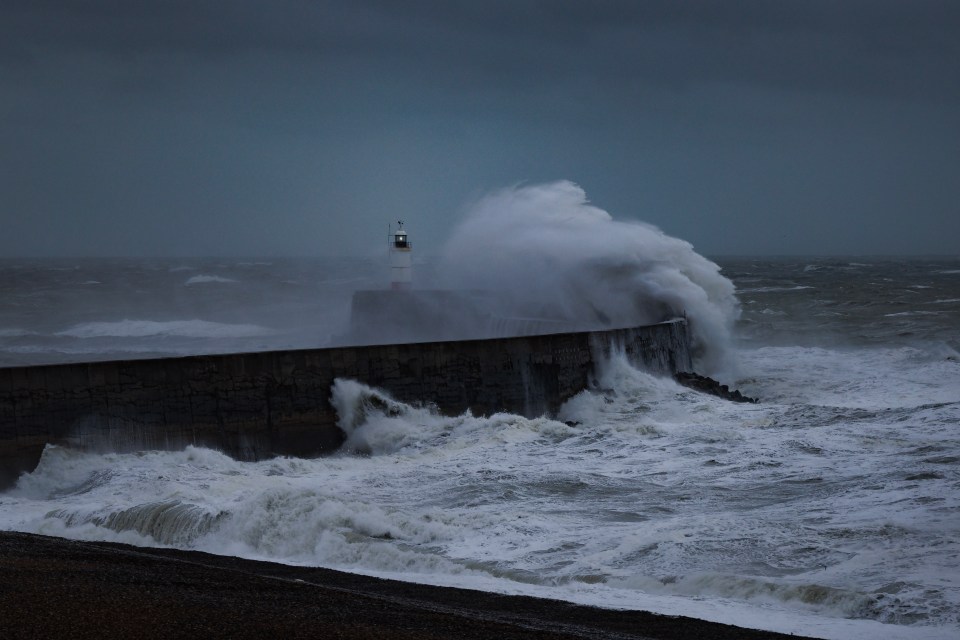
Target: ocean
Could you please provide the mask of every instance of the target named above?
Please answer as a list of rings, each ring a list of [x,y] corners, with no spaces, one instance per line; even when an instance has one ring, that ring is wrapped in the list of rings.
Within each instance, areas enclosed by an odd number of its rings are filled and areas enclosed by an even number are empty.
[[[509,414],[444,416],[418,405],[385,415],[369,409],[368,399],[383,392],[346,379],[330,390],[339,406],[368,405],[365,422],[349,425],[351,450],[323,458],[238,462],[209,449],[93,454],[48,446],[38,468],[0,496],[0,529],[154,546],[161,545],[302,565],[315,565],[417,582],[554,598],[604,607],[647,610],[827,638],[960,638],[960,259],[752,258],[715,259],[735,289],[740,308],[717,376],[761,402],[736,405],[636,369],[615,353],[597,374],[597,385],[569,401],[557,416],[529,418]],[[383,259],[138,259],[0,260],[0,366],[308,347],[335,343],[343,336],[352,290],[382,286]],[[429,274],[429,259],[417,267]]]

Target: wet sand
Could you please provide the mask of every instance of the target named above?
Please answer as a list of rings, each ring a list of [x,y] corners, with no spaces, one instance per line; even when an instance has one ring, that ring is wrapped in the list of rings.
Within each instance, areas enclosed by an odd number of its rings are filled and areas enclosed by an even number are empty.
[[[291,638],[490,639],[539,638],[721,639],[799,638],[686,618],[631,611],[607,610],[530,597],[500,595],[462,589],[435,587],[368,577],[323,569],[298,567],[195,552],[76,541],[11,532],[0,532],[0,639],[69,638]]]

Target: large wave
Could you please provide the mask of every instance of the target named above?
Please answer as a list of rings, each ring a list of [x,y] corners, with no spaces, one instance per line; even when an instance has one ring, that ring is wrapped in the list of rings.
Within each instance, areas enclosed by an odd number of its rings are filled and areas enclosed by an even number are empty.
[[[653,323],[684,314],[690,319],[699,370],[717,373],[729,342],[730,330],[740,311],[732,282],[720,274],[720,267],[695,252],[690,243],[668,236],[654,226],[639,222],[614,220],[609,213],[590,204],[583,189],[570,181],[507,188],[485,196],[469,208],[441,254],[441,270],[447,286],[500,292],[508,313],[518,317],[536,317],[562,320],[590,327],[619,327]]]

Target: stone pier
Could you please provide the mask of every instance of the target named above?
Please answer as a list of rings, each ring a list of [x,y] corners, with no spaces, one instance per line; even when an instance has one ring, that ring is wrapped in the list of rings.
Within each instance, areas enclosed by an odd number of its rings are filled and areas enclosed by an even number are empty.
[[[0,489],[9,486],[22,472],[34,469],[46,444],[115,451],[154,449],[175,450],[191,444],[217,449],[241,460],[257,460],[279,455],[309,457],[336,450],[344,439],[329,397],[334,379],[348,378],[385,390],[402,402],[433,402],[443,413],[458,414],[469,409],[477,415],[506,411],[531,417],[551,412],[590,384],[597,361],[612,348],[622,349],[637,365],[666,374],[692,370],[686,320],[680,319],[655,325],[624,329],[477,340],[380,345],[5,368],[0,368]]]

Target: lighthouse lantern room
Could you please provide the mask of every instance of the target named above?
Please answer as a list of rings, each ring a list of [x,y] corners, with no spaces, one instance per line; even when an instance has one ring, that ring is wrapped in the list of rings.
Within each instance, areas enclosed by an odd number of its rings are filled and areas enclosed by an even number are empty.
[[[411,287],[412,277],[412,246],[408,239],[407,233],[403,227],[403,221],[399,220],[397,231],[389,231],[390,266],[391,270],[391,288],[395,290],[406,290]]]

